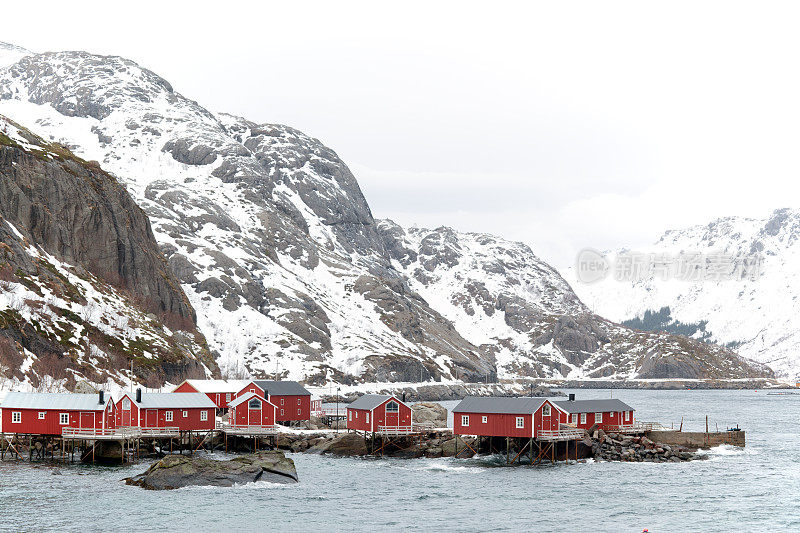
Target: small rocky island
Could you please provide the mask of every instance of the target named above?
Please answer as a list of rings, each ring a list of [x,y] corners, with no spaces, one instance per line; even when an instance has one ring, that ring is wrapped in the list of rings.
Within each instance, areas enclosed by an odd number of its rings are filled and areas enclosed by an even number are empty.
[[[266,481],[283,484],[298,483],[298,477],[293,460],[285,457],[284,453],[279,451],[267,451],[236,457],[230,460],[216,460],[194,456],[172,455],[165,457],[153,465],[144,473],[125,480],[127,484],[140,486],[146,489],[157,490],[175,489],[188,486],[214,486],[229,487],[235,484],[244,484],[259,481]]]

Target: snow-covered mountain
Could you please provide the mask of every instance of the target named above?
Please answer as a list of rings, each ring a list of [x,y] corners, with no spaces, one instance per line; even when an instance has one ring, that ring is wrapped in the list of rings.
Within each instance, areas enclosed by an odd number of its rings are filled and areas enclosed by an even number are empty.
[[[333,378],[341,382],[458,379],[475,382],[497,377],[544,376],[744,377],[763,372],[727,350],[668,335],[634,332],[589,313],[561,276],[524,246],[486,235],[460,233],[446,228],[434,230],[403,229],[390,221],[376,222],[353,174],[334,152],[315,139],[286,126],[254,123],[240,117],[214,113],[176,92],[166,80],[128,60],[76,51],[25,55],[0,71],[0,112],[99,164],[125,185],[150,218],[157,241],[197,313],[198,324],[223,371],[243,365],[253,375],[276,374],[318,383]]]
[[[743,356],[768,364],[780,375],[792,378],[800,374],[800,292],[796,281],[800,258],[800,210],[778,209],[765,219],[729,217],[716,220],[706,225],[668,231],[653,245],[637,252],[675,257],[681,252],[702,254],[706,257],[761,258],[760,267],[743,272],[731,279],[699,280],[664,279],[660,276],[629,282],[614,281],[613,276],[595,284],[573,283],[578,295],[597,312],[617,321],[636,319],[640,327],[667,329],[680,328],[688,334],[733,347]],[[566,276],[574,280],[575,272],[570,271]],[[620,251],[607,254],[613,259]]]
[[[97,164],[80,159],[60,145],[46,141],[0,115],[0,321],[0,385],[27,386],[43,389],[72,386],[78,381],[123,383],[130,378],[130,367],[139,381],[151,386],[188,377],[202,377],[219,372],[201,334],[196,329],[193,310],[159,250],[145,213],[139,209],[125,189],[111,176],[102,171]]]

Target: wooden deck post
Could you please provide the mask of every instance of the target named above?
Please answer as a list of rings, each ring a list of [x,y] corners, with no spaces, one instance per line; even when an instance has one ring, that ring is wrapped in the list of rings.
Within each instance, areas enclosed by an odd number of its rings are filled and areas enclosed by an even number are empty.
[[[506,437],[506,446],[507,464],[508,464],[510,460],[510,438],[508,437]]]

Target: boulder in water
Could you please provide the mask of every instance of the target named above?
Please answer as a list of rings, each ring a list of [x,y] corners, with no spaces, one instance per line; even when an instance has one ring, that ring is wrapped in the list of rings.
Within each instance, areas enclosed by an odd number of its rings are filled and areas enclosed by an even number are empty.
[[[269,451],[260,453],[236,457],[231,460],[219,461],[206,458],[177,455],[168,456],[154,464],[141,475],[126,479],[127,484],[140,486],[147,489],[160,490],[196,485],[229,487],[235,484],[244,484],[261,480],[284,484],[296,483],[298,479],[294,462],[279,451]]]

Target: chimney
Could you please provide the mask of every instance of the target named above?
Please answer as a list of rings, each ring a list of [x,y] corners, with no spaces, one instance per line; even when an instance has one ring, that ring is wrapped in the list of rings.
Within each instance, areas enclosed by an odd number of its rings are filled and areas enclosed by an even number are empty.
[[[568,395],[569,401],[575,401],[575,395],[576,394],[572,393]]]
[[[405,403],[406,399],[406,394],[404,391],[402,394],[402,402]]]
[[[137,403],[141,403],[142,399],[142,392],[141,388],[137,388],[136,391],[136,401]]]
[[[98,400],[99,400],[98,404],[102,405],[105,403],[104,400],[104,391],[102,390],[100,390],[98,394],[99,394]]]

